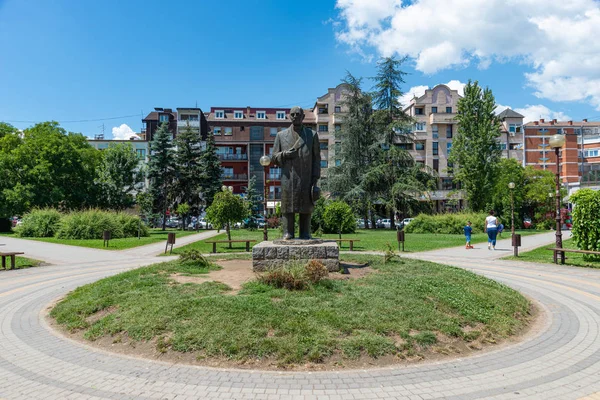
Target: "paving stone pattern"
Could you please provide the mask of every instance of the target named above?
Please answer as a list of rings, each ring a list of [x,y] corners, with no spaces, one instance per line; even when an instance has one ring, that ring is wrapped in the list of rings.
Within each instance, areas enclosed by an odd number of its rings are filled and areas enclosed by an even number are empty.
[[[510,251],[508,241],[498,242],[498,252],[488,252],[483,244],[474,250],[450,249],[411,255],[420,258],[462,267],[508,284],[539,302],[549,318],[538,334],[521,343],[464,359],[406,367],[315,373],[230,370],[169,364],[110,354],[55,335],[41,317],[51,301],[79,286],[125,270],[156,262],[153,247],[127,252],[89,251],[44,243],[0,238],[7,248],[25,251],[33,258],[53,260],[55,265],[41,268],[0,272],[0,398],[13,399],[265,399],[269,400],[422,399],[557,399],[599,398],[600,387],[600,270],[504,261],[496,259]],[[523,237],[524,245],[531,247],[553,240],[550,235]],[[211,233],[203,233],[189,240],[208,237]]]

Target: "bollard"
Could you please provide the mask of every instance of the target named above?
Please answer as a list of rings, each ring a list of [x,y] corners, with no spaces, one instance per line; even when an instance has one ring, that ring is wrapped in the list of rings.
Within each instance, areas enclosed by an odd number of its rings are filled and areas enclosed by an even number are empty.
[[[517,257],[518,257],[518,247],[521,246],[521,235],[519,234],[513,234],[512,237],[512,245],[514,249],[514,256]]]
[[[111,232],[107,230],[103,231],[103,247],[109,247],[109,242],[111,239]]]
[[[170,254],[172,254],[172,250],[173,246],[175,243],[175,234],[174,232],[170,232],[169,234],[168,232],[168,237],[165,249],[165,255],[167,252],[168,246],[171,245]]]
[[[405,233],[404,230],[398,230],[397,233],[397,238],[399,250],[400,250],[400,243],[402,243],[402,250],[400,251],[404,252]]]

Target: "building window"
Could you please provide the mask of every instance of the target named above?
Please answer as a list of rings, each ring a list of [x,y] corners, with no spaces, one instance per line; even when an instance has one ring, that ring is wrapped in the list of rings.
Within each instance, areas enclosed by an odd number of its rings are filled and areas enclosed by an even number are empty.
[[[446,138],[451,138],[453,137],[452,126],[453,125],[447,125],[446,128]]]
[[[328,125],[319,125],[318,130],[320,132],[328,132]]]
[[[146,150],[144,149],[136,149],[136,152],[138,159],[145,159],[146,155]]]
[[[243,115],[243,111],[234,111],[234,119],[243,119],[244,113]]]
[[[224,110],[215,110],[215,118],[218,119],[224,119]]]
[[[266,112],[264,111],[257,111],[256,114],[256,118],[259,119],[266,119]]]
[[[439,155],[438,142],[432,142],[433,153],[431,154],[435,155]]]
[[[450,142],[448,143],[447,144],[447,156],[451,155],[450,154],[451,149],[452,145],[452,143]]]
[[[229,179],[233,178],[234,174],[234,172],[233,167],[222,167],[222,178],[225,179]]]
[[[323,150],[328,150],[328,142],[320,142],[320,149]]]
[[[276,136],[278,131],[277,132],[277,128],[272,128],[274,127],[270,128],[270,136],[274,137]]]
[[[340,131],[341,129],[341,125],[339,124],[335,124],[334,127],[335,127],[335,131]]]
[[[404,150],[413,150],[413,144],[411,143],[399,143],[398,145],[397,143],[397,148]]]
[[[277,167],[270,167],[269,172],[269,174],[268,178],[272,180],[280,180],[281,178],[281,168]]]
[[[509,132],[512,133],[521,133],[521,125],[515,124],[510,124],[509,127]]]
[[[169,122],[169,115],[165,114],[161,114],[159,117],[159,121],[162,122]]]
[[[505,143],[499,143],[499,149],[503,151],[506,150],[507,146],[507,144]]]
[[[286,118],[286,112],[284,111],[277,111],[276,114],[276,119],[279,120],[285,120]]]
[[[521,150],[522,148],[522,144],[520,143],[510,143],[509,145],[509,149],[512,150]]]
[[[437,107],[432,107],[431,110],[432,113],[437,113],[438,111],[437,112]]]
[[[415,108],[415,115],[424,115],[423,108]]]
[[[337,113],[341,112],[341,106],[335,106],[334,108],[334,112]]]
[[[225,127],[224,130],[224,135],[227,136],[231,136],[232,134],[232,127]]]
[[[415,131],[425,131],[426,129],[426,123],[424,122],[417,122],[415,125]]]
[[[221,127],[213,127],[213,134],[216,135],[221,135]]]
[[[415,145],[415,149],[418,150],[425,150],[425,143],[423,142],[416,142]]]
[[[446,113],[452,113],[452,107],[446,107]]]
[[[320,163],[321,168],[327,168],[328,166],[328,161],[326,160],[321,160]]]
[[[438,129],[439,129],[438,125],[432,125],[432,138],[434,139],[438,139],[439,135]]]
[[[444,190],[451,190],[453,189],[453,185],[452,178],[441,178],[441,189]]]
[[[600,149],[590,149],[585,151],[585,157],[598,157],[600,152]]]
[[[434,159],[433,162],[433,169],[437,172],[439,172],[439,161],[438,159]]]
[[[341,161],[340,159],[336,159],[335,162],[335,166],[341,166]]]
[[[318,114],[328,114],[328,108],[326,107],[319,107],[318,110]]]

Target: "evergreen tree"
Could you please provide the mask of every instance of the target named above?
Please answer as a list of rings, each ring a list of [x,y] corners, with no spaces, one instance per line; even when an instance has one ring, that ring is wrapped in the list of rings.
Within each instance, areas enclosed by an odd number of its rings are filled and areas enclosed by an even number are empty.
[[[200,196],[202,184],[202,146],[200,133],[187,125],[178,135],[174,142],[176,146],[174,157],[176,166],[176,173],[173,187],[174,191],[174,200],[180,204],[186,204],[190,207],[190,211],[198,210],[200,206]]]
[[[150,181],[150,192],[155,203],[154,204],[155,209],[159,211],[162,216],[162,229],[165,230],[166,224],[166,214],[169,204],[174,172],[173,149],[171,134],[168,129],[168,122],[162,122],[154,135],[153,139],[150,144],[151,154],[150,160],[148,166],[148,177]]]
[[[202,175],[201,185],[205,208],[212,204],[215,194],[221,190],[222,185],[222,181],[221,177],[222,173],[222,169],[220,160],[216,152],[215,140],[211,132],[209,132],[206,142],[206,147],[202,154],[202,163],[201,163],[203,172]]]
[[[495,100],[491,90],[487,88],[482,90],[477,81],[473,82],[469,81],[464,90],[464,97],[459,100],[456,119],[459,125],[457,133],[453,140],[452,149],[447,161],[453,166],[448,171],[453,173],[456,181],[460,182],[465,191],[470,208],[475,211],[482,211],[492,203],[493,190],[498,169],[498,164],[501,158],[501,150],[498,144],[498,139],[500,135],[500,122],[494,111],[496,106]]]
[[[247,202],[252,215],[257,215],[261,204],[260,197],[256,188],[256,176],[252,176],[249,181],[245,194],[245,198]]]

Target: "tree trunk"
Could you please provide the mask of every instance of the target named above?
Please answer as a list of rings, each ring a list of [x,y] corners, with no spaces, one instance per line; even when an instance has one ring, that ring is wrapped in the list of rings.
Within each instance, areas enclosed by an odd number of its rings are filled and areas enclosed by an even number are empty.
[[[390,229],[395,230],[395,213],[393,208],[391,209],[390,210]]]
[[[231,241],[231,237],[230,224],[231,223],[227,222],[226,227],[227,237],[228,235],[228,240]],[[230,241],[229,243],[229,249],[233,248],[232,247],[232,245]]]

